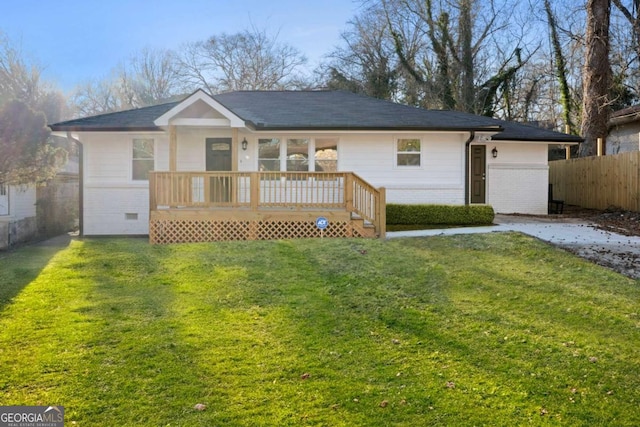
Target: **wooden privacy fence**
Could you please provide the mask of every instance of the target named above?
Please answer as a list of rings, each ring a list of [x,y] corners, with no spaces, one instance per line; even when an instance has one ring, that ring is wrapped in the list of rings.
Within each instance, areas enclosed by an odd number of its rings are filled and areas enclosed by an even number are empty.
[[[625,210],[640,211],[640,152],[628,152],[622,154],[561,160],[549,162],[550,168],[549,183],[553,185],[553,199],[562,199],[568,204],[595,209],[619,208]]]

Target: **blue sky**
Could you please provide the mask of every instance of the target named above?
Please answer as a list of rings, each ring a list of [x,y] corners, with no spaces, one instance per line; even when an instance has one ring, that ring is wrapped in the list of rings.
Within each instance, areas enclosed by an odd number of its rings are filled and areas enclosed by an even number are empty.
[[[315,1],[297,0],[153,0],[4,0],[0,14],[0,30],[16,44],[20,45],[24,54],[34,59],[45,68],[45,78],[67,91],[82,82],[105,77],[113,67],[144,47],[177,49],[185,42],[203,40],[214,34],[233,33],[255,26],[272,34],[279,33],[278,40],[294,46],[308,57],[310,70],[338,43],[340,34],[346,27],[347,23],[357,12],[358,3],[351,0],[319,0]]]

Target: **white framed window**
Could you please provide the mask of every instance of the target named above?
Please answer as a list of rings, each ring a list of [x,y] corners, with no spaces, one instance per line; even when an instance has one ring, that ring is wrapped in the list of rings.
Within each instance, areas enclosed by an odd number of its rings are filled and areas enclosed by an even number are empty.
[[[396,140],[396,165],[399,167],[421,167],[421,140],[416,138],[400,138]]]
[[[280,171],[280,138],[271,138],[269,139],[258,139],[258,153],[259,171]]]
[[[337,167],[338,153],[337,148],[338,138],[323,138],[321,139],[316,139],[315,144],[315,154],[314,159],[315,171],[320,172],[337,172],[338,168]]]
[[[315,171],[320,172],[338,172],[338,138],[333,137],[313,138],[304,137],[300,138],[279,138],[258,138],[258,171],[278,171],[301,172]]]
[[[154,170],[155,157],[154,150],[154,140],[150,138],[135,138],[132,143],[132,180],[137,181],[143,181],[148,180],[148,173]]]
[[[287,171],[301,172],[305,172],[309,171],[309,139],[306,138],[287,139],[286,168]]]

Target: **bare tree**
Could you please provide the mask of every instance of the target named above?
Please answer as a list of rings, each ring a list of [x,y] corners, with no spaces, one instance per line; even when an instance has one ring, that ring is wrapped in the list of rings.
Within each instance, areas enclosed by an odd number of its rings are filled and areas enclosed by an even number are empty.
[[[400,67],[396,60],[385,17],[380,8],[372,8],[365,11],[348,23],[349,29],[341,33],[342,45],[334,49],[328,56],[329,62],[323,65],[319,72],[324,74],[325,78],[323,86],[333,89],[347,90],[383,99],[395,99],[400,75]]]
[[[50,132],[46,125],[46,119],[43,113],[34,111],[25,102],[15,99],[4,104],[0,110],[0,167],[0,183],[15,185],[38,183],[53,177],[60,166],[66,162],[67,152],[63,149],[55,147],[51,144],[48,137]]]
[[[128,61],[115,68],[108,77],[102,79],[81,84],[74,91],[73,98],[78,114],[84,116],[147,106],[166,101],[176,96],[184,94],[185,89],[178,69],[179,65],[175,53],[169,50],[145,48],[131,56]]]
[[[622,0],[610,0],[622,14],[631,26],[631,32],[633,39],[633,45],[636,55],[635,60],[640,62],[640,0],[632,0],[630,5],[623,4]]]
[[[428,108],[444,108],[493,115],[496,105],[509,99],[515,75],[529,57],[518,45],[519,39],[513,42],[513,34],[498,36],[507,26],[507,22],[511,17],[511,10],[495,4],[496,0],[485,2],[477,0],[453,0],[449,1],[427,0],[380,0],[387,14],[387,20],[400,64],[413,79],[423,95],[419,104]],[[410,22],[421,31],[422,45],[418,51],[411,51],[404,35],[398,29],[403,22]],[[510,51],[504,51],[504,45],[512,46]],[[499,58],[495,56],[495,51],[503,53]]]
[[[254,29],[232,34],[225,34],[213,36],[206,41],[188,44],[184,49],[180,59],[181,73],[185,83],[192,86],[196,85],[207,88],[211,93],[238,90],[268,90],[297,88],[304,84],[300,68],[306,63],[306,58],[296,49],[290,45],[278,43],[277,36],[272,37],[264,30]]]
[[[104,78],[104,79],[85,83],[78,86],[73,93],[72,98],[78,116],[89,116],[122,110],[127,108],[125,103],[123,103],[118,91],[117,82],[114,78]]]
[[[573,103],[571,97],[570,89],[567,77],[567,71],[566,62],[559,38],[556,19],[549,0],[544,0],[544,6],[547,18],[551,36],[551,43],[554,55],[555,61],[556,76],[559,84],[560,92],[560,99],[563,110],[563,117],[565,125],[569,128],[570,133],[577,134],[573,121],[572,112]]]
[[[34,61],[29,61],[19,46],[2,33],[0,31],[0,106],[14,99],[24,102],[33,110],[43,112],[50,123],[67,116],[69,111],[67,105],[66,98],[50,84],[42,80],[42,67]]]
[[[0,33],[0,104],[13,99],[18,99],[30,105],[35,105],[38,99],[41,84],[40,81],[42,68],[36,64],[30,64],[25,61],[22,51],[13,43],[4,34]]]
[[[184,92],[180,77],[178,61],[175,53],[170,50],[145,48],[130,58],[128,64],[122,67],[119,74],[120,86],[127,103],[133,106],[145,106],[169,99],[176,95]]]
[[[596,140],[600,137],[604,138],[607,134],[607,127],[610,110],[610,101],[609,96],[612,78],[612,73],[609,58],[610,49],[609,36],[609,30],[611,7],[611,0],[588,0],[585,39],[586,50],[585,54],[586,58],[583,73],[583,102],[582,135],[586,140],[581,145],[578,152],[579,156],[588,156],[596,154]]]

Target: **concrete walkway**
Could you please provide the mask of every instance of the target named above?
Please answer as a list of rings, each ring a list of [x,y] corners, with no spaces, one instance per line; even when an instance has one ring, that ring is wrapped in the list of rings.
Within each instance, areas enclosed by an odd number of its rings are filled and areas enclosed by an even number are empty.
[[[540,217],[513,215],[496,215],[494,222],[497,225],[484,227],[467,227],[431,230],[420,230],[396,232],[388,232],[386,238],[436,236],[515,231],[529,235],[558,246],[565,248],[578,255],[613,269],[634,278],[640,278],[640,236],[627,236],[598,229],[593,223],[577,218]]]

